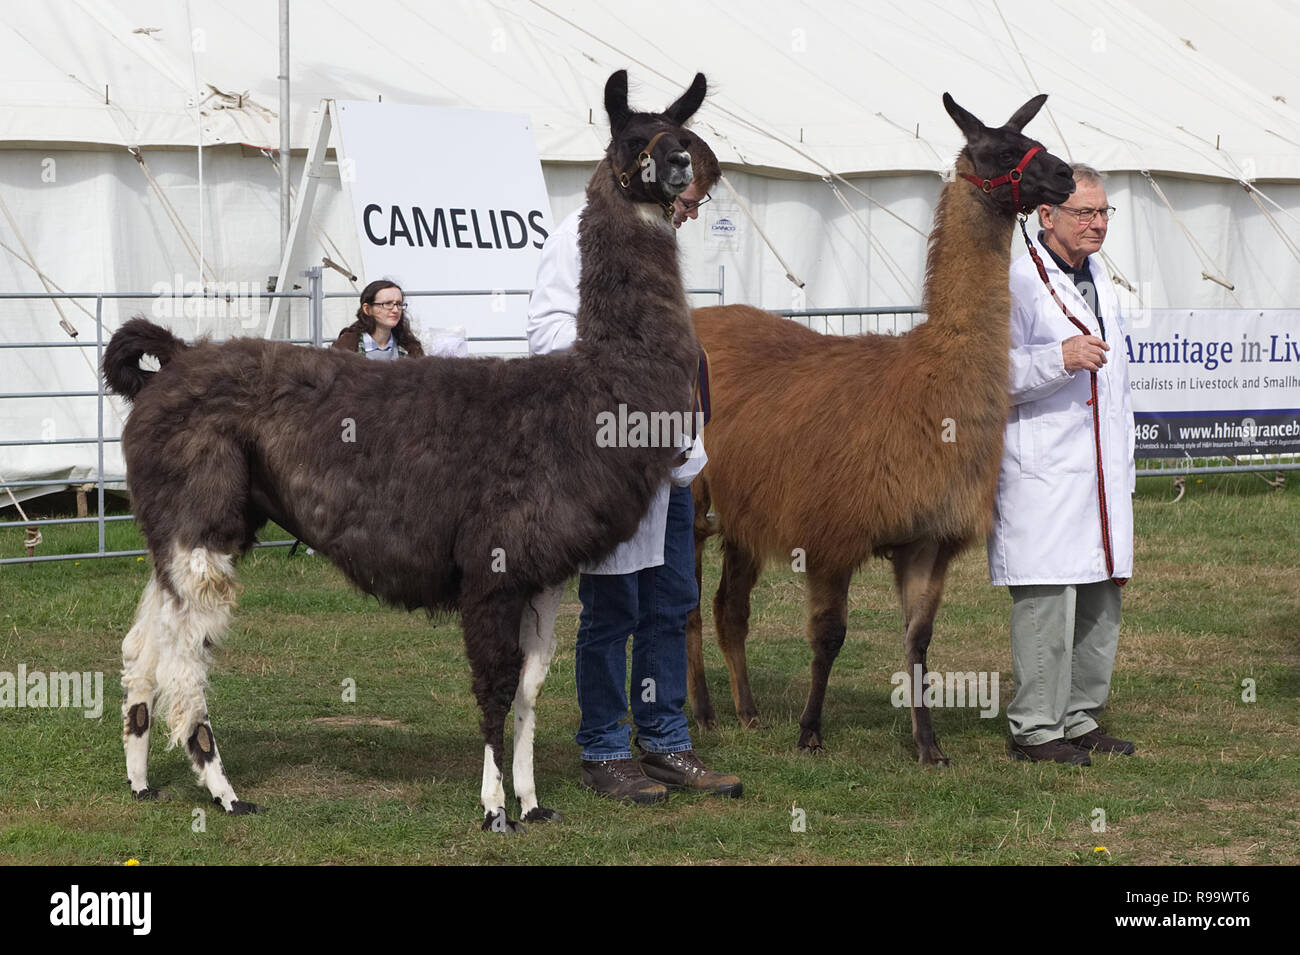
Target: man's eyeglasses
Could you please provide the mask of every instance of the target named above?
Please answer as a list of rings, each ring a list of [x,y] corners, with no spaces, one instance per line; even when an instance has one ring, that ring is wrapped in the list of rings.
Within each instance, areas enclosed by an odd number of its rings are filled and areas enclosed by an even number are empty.
[[[691,200],[683,198],[679,195],[678,200],[682,205],[686,211],[691,211],[696,209],[711,200],[711,195],[707,193],[703,198],[696,200]]]
[[[386,309],[397,309],[401,311],[406,311],[407,305],[402,302],[373,302],[371,307]]]
[[[1082,209],[1075,209],[1064,206],[1058,206],[1057,208],[1074,216],[1077,220],[1080,226],[1088,226],[1097,215],[1107,221],[1114,216],[1117,210],[1113,206],[1099,209],[1088,208]]]

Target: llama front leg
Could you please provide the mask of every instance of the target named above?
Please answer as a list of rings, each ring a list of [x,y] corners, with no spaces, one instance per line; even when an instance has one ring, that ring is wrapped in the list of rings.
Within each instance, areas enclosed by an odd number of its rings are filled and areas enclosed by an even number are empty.
[[[162,620],[161,590],[156,577],[151,577],[141,598],[134,622],[123,641],[123,671],[122,676],[123,698],[123,739],[128,781],[135,799],[154,800],[170,798],[166,792],[149,787],[147,777],[148,754],[158,655],[158,642]]]
[[[830,672],[846,637],[847,623],[847,598],[851,575],[850,570],[837,570],[827,573],[814,570],[808,573],[809,602],[808,637],[813,653],[809,696],[800,720],[801,729],[797,746],[799,750],[815,754],[824,751],[822,736],[822,713]]]
[[[534,773],[534,742],[536,722],[536,703],[556,646],[555,622],[565,585],[559,585],[534,596],[521,615],[519,644],[524,660],[514,703],[515,723],[513,766],[513,787],[521,805],[521,819],[528,822],[559,821],[563,818],[557,811],[538,806]]]
[[[520,639],[521,616],[525,606],[525,597],[500,597],[467,602],[462,604],[462,625],[467,654],[471,665],[473,690],[481,712],[481,728],[484,740],[484,761],[480,796],[484,812],[483,831],[510,832],[524,831],[522,826],[509,818],[506,811],[503,778],[504,723],[513,698],[519,686],[522,666]]]
[[[896,584],[903,608],[906,673],[910,686],[926,686],[927,651],[932,635],[934,619],[940,604],[947,568],[955,550],[948,545],[934,541],[920,541],[898,549],[893,556]],[[933,730],[929,708],[925,704],[923,695],[913,694],[921,697],[910,700],[913,733],[919,762],[925,765],[947,765],[951,762],[943,752]]]
[[[722,575],[714,601],[714,620],[718,641],[727,664],[735,709],[742,725],[756,730],[761,725],[748,678],[745,644],[748,636],[748,622],[750,614],[750,595],[761,571],[761,560],[742,545],[723,537]]]

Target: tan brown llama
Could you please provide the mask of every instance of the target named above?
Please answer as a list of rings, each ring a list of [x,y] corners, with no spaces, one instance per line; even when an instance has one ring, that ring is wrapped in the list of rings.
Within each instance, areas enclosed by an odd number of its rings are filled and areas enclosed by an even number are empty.
[[[663,113],[634,112],[627,105],[627,73],[618,70],[604,88],[612,139],[589,184],[579,238],[582,262],[579,340],[569,354],[520,360],[420,358],[393,363],[249,338],[190,346],[142,318],[127,322],[113,337],[102,361],[109,386],[134,402],[122,438],[135,512],[154,560],[153,574],[123,645],[124,737],[129,785],[138,799],[158,799],[146,775],[151,722],[160,714],[167,720],[170,744],[184,743],[199,779],[227,813],[244,814],[259,808],[238,798],[221,764],[205,696],[212,649],[229,625],[235,598],[234,562],[269,519],[329,557],[362,590],[400,607],[459,611],[481,723],[483,829],[512,832],[503,786],[504,720],[515,706],[514,786],[523,817],[533,822],[557,817],[536,800],[532,749],[536,700],[554,649],[554,617],[563,585],[583,562],[598,560],[631,535],[680,453],[676,447],[600,447],[599,418],[623,406],[640,415],[690,414],[699,356],[679,268],[671,203],[690,183],[693,134],[682,128],[706,96],[704,74]],[[154,354],[162,368],[151,375],[138,366],[142,354]]]
[[[1070,167],[1020,132],[1047,99],[1041,94],[1022,106],[1002,128],[990,129],[944,94],[944,105],[968,141],[956,161],[957,177],[942,190],[929,243],[924,291],[928,321],[902,336],[829,337],[751,307],[731,306],[696,310],[696,332],[710,359],[712,418],[704,435],[710,462],[696,486],[697,559],[710,530],[703,518],[711,501],[718,514],[723,551],[722,578],[713,604],[717,636],[726,658],[737,715],[746,726],[758,725],[758,713],[749,684],[745,652],[751,593],[766,555],[789,561],[798,547],[806,560],[809,612],[807,635],[813,650],[810,693],[800,721],[799,749],[822,749],[822,711],[829,673],[846,635],[848,586],[853,572],[871,555],[890,558],[902,607],[908,678],[918,666],[924,682],[927,650],[949,560],[989,530],[1009,397],[1009,260],[1016,209],[1063,201],[1074,188]],[[689,685],[696,720],[707,726],[716,722],[704,676],[698,607],[688,626]],[[910,701],[914,737],[921,763],[946,763],[922,698]]]

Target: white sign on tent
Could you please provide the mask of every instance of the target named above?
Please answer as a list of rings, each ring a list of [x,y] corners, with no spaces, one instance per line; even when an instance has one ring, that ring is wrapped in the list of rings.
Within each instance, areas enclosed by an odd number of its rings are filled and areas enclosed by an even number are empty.
[[[408,291],[485,290],[498,295],[410,298],[412,322],[419,328],[465,327],[470,338],[523,337],[527,306],[527,296],[498,294],[505,290],[532,289],[542,245],[552,227],[549,200],[528,118],[519,114],[347,101],[338,103],[341,175],[350,190],[366,281],[388,277]],[[512,351],[494,342],[475,351]]]

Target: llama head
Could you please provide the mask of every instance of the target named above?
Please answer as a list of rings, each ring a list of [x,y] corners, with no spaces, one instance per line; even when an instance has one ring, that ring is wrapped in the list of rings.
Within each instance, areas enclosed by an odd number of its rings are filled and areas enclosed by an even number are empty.
[[[689,186],[693,173],[689,149],[695,137],[682,126],[698,109],[705,97],[707,86],[704,74],[698,72],[688,90],[661,113],[634,112],[628,105],[628,76],[626,70],[620,70],[611,75],[605,87],[605,106],[609,119],[612,138],[606,154],[621,193],[634,202],[651,203],[670,208],[675,198]]]
[[[1018,109],[1004,125],[998,128],[989,128],[946,93],[942,96],[945,108],[968,141],[959,159],[959,173],[980,188],[1001,208],[1007,211],[1025,212],[1042,203],[1053,205],[1063,202],[1074,190],[1073,172],[1068,164],[1045,150],[1042,144],[1022,134],[1022,129],[1038,112],[1047,100],[1046,93],[1035,96]],[[960,169],[962,158],[969,161],[973,174],[967,174]]]

